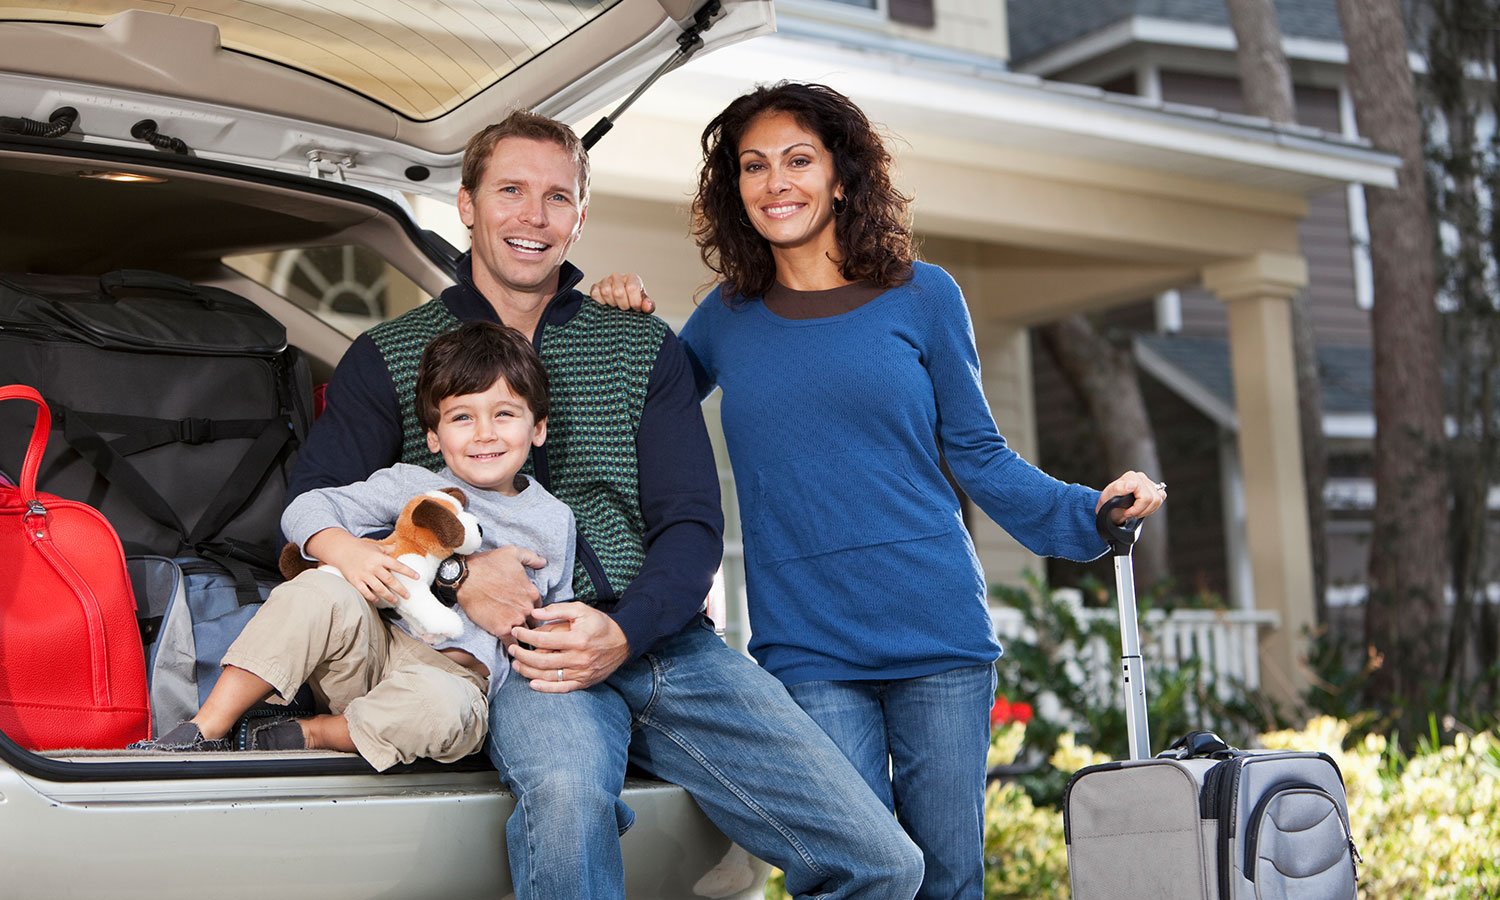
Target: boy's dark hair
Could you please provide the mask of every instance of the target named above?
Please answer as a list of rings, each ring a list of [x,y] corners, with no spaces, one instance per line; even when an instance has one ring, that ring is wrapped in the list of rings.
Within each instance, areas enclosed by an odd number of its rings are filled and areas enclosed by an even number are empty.
[[[549,413],[548,379],[540,360],[530,342],[515,329],[494,322],[479,321],[466,323],[430,341],[422,355],[417,376],[415,406],[418,420],[424,431],[437,430],[440,402],[447,397],[485,392],[502,377],[512,392],[526,402],[538,422],[545,419]]]

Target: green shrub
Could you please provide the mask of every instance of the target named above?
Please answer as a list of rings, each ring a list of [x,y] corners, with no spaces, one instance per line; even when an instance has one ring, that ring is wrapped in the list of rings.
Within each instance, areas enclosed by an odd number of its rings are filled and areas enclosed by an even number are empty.
[[[1405,756],[1383,735],[1369,734],[1347,746],[1350,728],[1346,721],[1320,716],[1299,732],[1279,732],[1262,736],[1268,748],[1315,748],[1327,750],[1341,768],[1349,797],[1351,829],[1364,861],[1360,875],[1364,900],[1492,900],[1500,895],[1500,742],[1491,731],[1472,736],[1459,731],[1447,744],[1428,736],[1411,756]]]
[[[1261,735],[1254,745],[1272,749],[1315,749],[1330,753],[1341,769],[1348,793],[1352,833],[1363,858],[1360,896],[1366,900],[1492,900],[1500,896],[1500,740],[1490,731],[1472,737],[1460,732],[1446,745],[1428,738],[1410,758],[1400,755],[1383,735],[1369,735],[1346,747],[1350,731],[1348,722],[1321,716],[1297,731],[1284,730]],[[986,840],[986,897],[1067,900],[1069,894],[1061,812],[1055,808],[1035,807],[1027,793],[1011,785],[991,788],[987,805]],[[1074,743],[1064,734],[1048,766],[1065,774],[1108,758]]]
[[[1362,855],[1360,896],[1365,900],[1492,900],[1500,897],[1500,738],[1493,732],[1440,734],[1434,726],[1410,756],[1401,752],[1396,742],[1376,733],[1352,737],[1350,722],[1326,716],[1312,719],[1302,729],[1266,732],[1246,746],[1325,751],[1336,761],[1346,782],[1353,838]],[[987,899],[1068,900],[1070,894],[1061,809],[1037,801],[1018,783],[995,783],[987,791],[984,843]],[[1078,769],[1109,760],[1066,732],[1058,735],[1041,777],[1062,782]],[[992,740],[991,764],[1009,763],[1024,743],[1030,747],[1033,726],[1011,723],[996,729]],[[767,885],[767,900],[788,900],[778,872]]]

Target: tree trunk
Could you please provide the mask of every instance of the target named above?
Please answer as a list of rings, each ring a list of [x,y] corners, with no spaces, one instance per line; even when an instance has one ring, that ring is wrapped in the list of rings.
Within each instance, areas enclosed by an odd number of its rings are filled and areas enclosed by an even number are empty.
[[[1275,122],[1290,123],[1295,121],[1295,102],[1289,68],[1282,46],[1282,34],[1272,0],[1226,0],[1226,8],[1236,37],[1237,49],[1236,56],[1243,96],[1250,114],[1265,117]]]
[[[1077,314],[1040,327],[1039,336],[1085,407],[1099,434],[1105,466],[1112,478],[1132,469],[1153,477],[1164,478],[1149,417],[1144,403],[1130,345],[1119,347],[1098,333],[1086,317]],[[1153,587],[1168,576],[1168,503],[1146,521],[1142,537],[1132,554],[1139,584]]]
[[[1327,453],[1323,425],[1321,377],[1317,356],[1316,341],[1306,303],[1305,291],[1290,301],[1308,519],[1316,617],[1318,624],[1327,624],[1327,511],[1325,492],[1327,477]],[[1248,113],[1282,123],[1294,123],[1296,118],[1294,92],[1289,66],[1282,45],[1282,33],[1272,0],[1226,0],[1226,6],[1236,38],[1241,87]]]
[[[1384,662],[1370,679],[1370,700],[1414,712],[1441,675],[1445,568],[1448,532],[1443,455],[1442,394],[1439,373],[1438,320],[1435,299],[1434,241],[1426,191],[1424,147],[1407,52],[1405,25],[1399,0],[1338,0],[1338,10],[1349,55],[1348,78],[1360,131],[1379,148],[1399,156],[1403,163],[1395,189],[1366,188],[1375,292],[1373,314],[1376,500],[1365,618],[1366,641]]]

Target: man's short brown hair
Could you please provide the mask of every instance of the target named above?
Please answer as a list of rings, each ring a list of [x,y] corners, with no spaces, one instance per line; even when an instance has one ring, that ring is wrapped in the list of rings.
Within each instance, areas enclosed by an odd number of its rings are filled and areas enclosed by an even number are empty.
[[[515,110],[500,122],[489,125],[470,138],[465,149],[461,173],[461,186],[473,195],[484,176],[486,167],[498,143],[506,138],[517,137],[554,143],[571,155],[578,169],[580,203],[586,204],[589,196],[590,170],[588,153],[575,133],[568,125],[527,110]]]
[[[424,431],[436,431],[440,405],[444,398],[486,392],[502,377],[511,391],[525,402],[538,422],[546,419],[549,411],[548,379],[538,355],[528,340],[517,330],[495,322],[478,321],[467,323],[432,340],[422,353],[415,390],[417,418]]]

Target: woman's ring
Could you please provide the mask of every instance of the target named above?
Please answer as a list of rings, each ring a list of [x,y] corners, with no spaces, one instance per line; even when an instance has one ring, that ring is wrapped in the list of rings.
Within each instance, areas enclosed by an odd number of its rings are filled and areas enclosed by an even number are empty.
[[[1156,482],[1155,486],[1157,490],[1164,492],[1166,491],[1167,485],[1165,482]]]
[[[563,680],[563,670],[559,668],[555,670],[555,681],[560,682]]]

